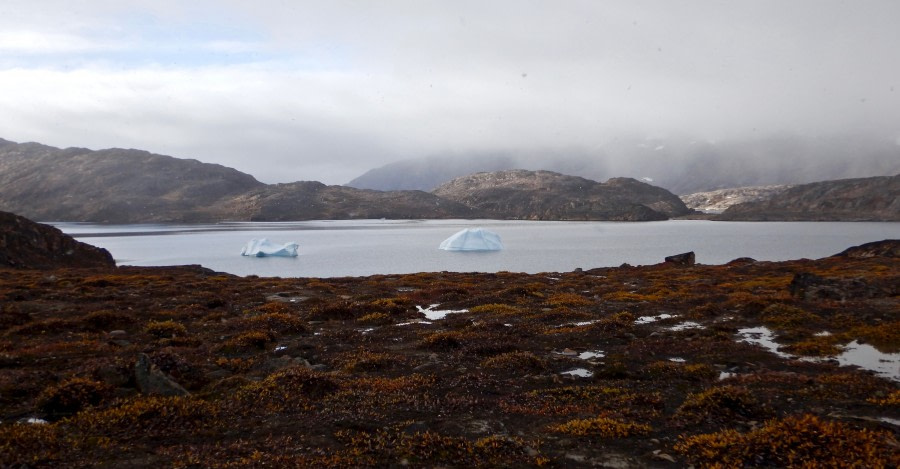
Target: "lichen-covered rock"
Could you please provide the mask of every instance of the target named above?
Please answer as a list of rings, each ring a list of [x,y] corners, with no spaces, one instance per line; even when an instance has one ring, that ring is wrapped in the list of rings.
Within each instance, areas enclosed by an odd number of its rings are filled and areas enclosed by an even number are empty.
[[[48,225],[37,223],[12,213],[0,212],[0,267],[9,267],[25,269],[48,269],[64,267],[115,267],[115,262],[108,251],[77,241],[56,228]]]

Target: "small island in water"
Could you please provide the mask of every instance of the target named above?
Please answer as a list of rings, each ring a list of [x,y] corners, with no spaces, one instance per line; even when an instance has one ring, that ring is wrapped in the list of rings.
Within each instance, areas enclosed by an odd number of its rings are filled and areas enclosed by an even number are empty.
[[[77,242],[53,228],[6,214],[0,222],[0,466],[211,467],[383,467],[387,466],[566,467],[788,466],[805,464],[895,468],[900,462],[897,440],[900,423],[900,241],[888,240],[857,247],[825,259],[767,262],[741,257],[723,266],[698,265],[688,252],[650,266],[591,269],[557,273],[425,273],[347,278],[280,278],[238,277],[198,267],[116,267],[108,253]]]

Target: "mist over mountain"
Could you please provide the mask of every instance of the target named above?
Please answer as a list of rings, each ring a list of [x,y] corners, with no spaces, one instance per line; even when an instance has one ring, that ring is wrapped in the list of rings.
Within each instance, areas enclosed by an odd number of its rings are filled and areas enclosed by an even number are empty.
[[[817,138],[808,138],[782,133],[764,138],[715,142],[703,141],[682,136],[655,138],[622,137],[590,151],[578,148],[551,151],[442,155],[419,159],[399,161],[369,171],[348,183],[352,187],[374,189],[411,189],[430,190],[451,179],[476,172],[510,169],[546,170],[598,180],[620,177],[641,179],[679,194],[685,194],[735,187],[806,183],[825,180],[891,175],[900,172],[900,142],[891,139],[860,136],[829,136]]]

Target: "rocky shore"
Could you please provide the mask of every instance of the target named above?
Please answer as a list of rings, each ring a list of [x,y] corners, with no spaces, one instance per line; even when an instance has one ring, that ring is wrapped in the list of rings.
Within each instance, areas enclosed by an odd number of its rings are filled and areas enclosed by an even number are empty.
[[[427,273],[356,278],[277,278],[237,277],[194,266],[156,268],[112,267],[0,268],[0,467],[538,467],[722,467],[788,467],[811,463],[833,467],[896,467],[900,462],[900,316],[900,241],[887,241],[824,259],[766,263],[743,258],[721,266],[696,265],[688,253],[655,266],[607,268],[561,273]],[[860,350],[878,358],[864,368],[851,365]]]

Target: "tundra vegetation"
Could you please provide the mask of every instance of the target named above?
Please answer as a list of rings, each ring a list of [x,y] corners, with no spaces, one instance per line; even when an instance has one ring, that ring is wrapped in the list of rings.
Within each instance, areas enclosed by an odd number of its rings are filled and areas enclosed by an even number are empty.
[[[542,466],[585,467],[606,464],[660,467],[897,467],[900,463],[900,384],[894,379],[837,363],[833,358],[851,341],[868,344],[885,353],[900,352],[900,261],[897,257],[840,257],[772,263],[744,259],[725,265],[619,267],[563,273],[428,273],[350,278],[280,278],[236,277],[197,267],[0,270],[0,467],[177,467]],[[188,395],[141,392],[134,367],[145,356],[151,364],[148,374],[177,383]],[[771,330],[782,354],[740,340],[739,329],[764,326]],[[416,308],[432,306],[460,312],[430,321]]]

